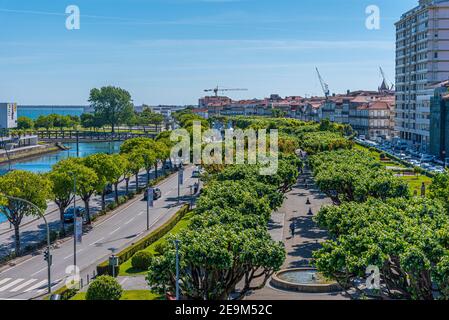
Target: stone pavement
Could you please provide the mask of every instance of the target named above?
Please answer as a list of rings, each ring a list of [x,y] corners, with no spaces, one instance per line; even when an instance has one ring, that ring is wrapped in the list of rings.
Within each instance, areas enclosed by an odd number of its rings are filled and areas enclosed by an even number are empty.
[[[312,256],[312,252],[320,248],[320,243],[326,240],[326,232],[319,229],[313,220],[313,216],[318,212],[323,205],[332,204],[331,200],[321,193],[313,183],[310,171],[306,170],[304,174],[300,176],[297,184],[286,194],[286,198],[282,206],[273,215],[269,227],[270,234],[275,241],[282,241],[285,245],[287,255],[284,263],[281,269],[304,267],[310,266]],[[319,294],[314,294],[291,292],[279,290],[272,287],[268,283],[266,287],[253,293],[244,299],[249,300],[334,300],[347,299],[344,294],[339,293]],[[297,227],[294,236],[291,235],[290,225],[293,221]],[[313,215],[308,214],[311,207]],[[311,205],[306,204],[309,198]]]

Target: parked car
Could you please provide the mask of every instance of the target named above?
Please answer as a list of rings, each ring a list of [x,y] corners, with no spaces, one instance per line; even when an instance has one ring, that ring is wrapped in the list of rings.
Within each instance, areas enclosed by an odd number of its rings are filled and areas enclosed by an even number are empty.
[[[164,171],[165,170],[169,170],[173,168],[172,167],[170,163],[171,162],[165,162],[163,166]]]
[[[161,198],[161,190],[158,188],[153,188],[153,200],[157,200],[157,199]],[[148,189],[146,189],[144,195],[144,200],[147,201],[148,195]]]
[[[114,192],[113,186],[110,182],[106,187],[105,190],[105,194],[110,194]]]
[[[64,214],[64,222],[73,222],[75,217],[75,211],[77,217],[84,217],[85,212],[85,208],[83,207],[76,207],[76,212],[73,206],[72,206],[68,208],[67,208]]]
[[[434,161],[435,157],[431,155],[423,154],[421,157],[421,161],[424,162],[430,162]]]
[[[200,172],[199,168],[195,168],[192,173],[192,178],[199,178],[201,176],[201,172]]]

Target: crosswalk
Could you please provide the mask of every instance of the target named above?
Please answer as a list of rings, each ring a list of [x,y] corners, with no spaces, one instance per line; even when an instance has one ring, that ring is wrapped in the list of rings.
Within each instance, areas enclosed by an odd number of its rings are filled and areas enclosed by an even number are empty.
[[[36,278],[29,279],[19,278],[15,279],[11,278],[0,278],[0,295],[7,292],[16,293],[21,293],[36,292],[37,294],[44,293],[47,289],[47,285],[48,283],[46,279],[42,280],[43,279],[34,279]],[[57,285],[53,283],[52,286]]]

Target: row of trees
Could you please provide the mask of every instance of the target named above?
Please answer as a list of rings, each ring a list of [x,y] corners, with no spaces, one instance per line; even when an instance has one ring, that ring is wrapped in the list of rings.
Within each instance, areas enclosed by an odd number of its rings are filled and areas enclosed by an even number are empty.
[[[18,117],[18,129],[36,129],[43,128],[47,129],[56,128],[68,128],[80,125],[86,128],[101,128],[108,125],[114,133],[118,125],[125,125],[129,126],[136,125],[141,125],[145,126],[150,125],[160,126],[164,121],[164,116],[153,112],[149,106],[144,105],[141,113],[135,113],[131,95],[129,92],[121,88],[110,86],[92,89],[88,100],[94,112],[92,114],[86,113],[81,115],[81,117],[68,115],[67,116],[55,114],[43,115],[34,121],[27,117]]]
[[[139,191],[139,172],[144,168],[147,172],[147,184],[150,184],[150,169],[155,168],[156,179],[158,175],[157,165],[169,158],[169,143],[164,135],[157,141],[146,138],[131,139],[122,144],[120,154],[111,155],[103,154],[96,154],[81,158],[73,158],[62,160],[55,165],[48,174],[36,174],[24,171],[13,171],[0,177],[0,193],[10,196],[24,199],[36,205],[43,211],[47,209],[47,200],[53,200],[60,210],[61,232],[65,234],[64,212],[73,200],[73,196],[79,196],[84,203],[86,220],[90,224],[91,218],[90,201],[93,195],[98,194],[102,197],[102,210],[105,210],[105,197],[108,185],[114,185],[115,202],[118,206],[119,200],[118,185],[124,180],[126,184],[126,194],[129,194],[129,181],[132,176],[136,176],[136,191]],[[4,214],[15,229],[15,249],[16,255],[20,255],[20,225],[24,216],[38,215],[34,208],[23,202],[10,200],[0,207],[0,212]],[[76,179],[76,193],[74,186]]]
[[[24,116],[18,117],[18,130],[38,129],[43,128],[47,129],[54,128],[64,128],[75,127],[80,124],[80,118],[77,116],[67,115],[52,114],[48,115],[43,115],[39,116],[36,120],[32,120],[32,119]]]
[[[378,160],[370,156],[369,152],[358,150],[352,150],[340,149],[342,150],[323,152],[319,153],[310,157],[309,162],[314,173],[315,181],[320,189],[330,197],[335,204],[340,204],[344,201],[349,201],[364,202],[370,197],[384,199],[395,197],[409,197],[410,193],[407,183],[403,180],[394,176],[392,172],[385,169]],[[320,132],[317,136],[321,136]],[[328,143],[333,144],[329,140]]]
[[[368,293],[380,298],[392,299],[421,299],[430,300],[436,298],[449,299],[449,174],[437,175],[434,179],[427,198],[411,197],[407,184],[386,170],[379,161],[366,152],[352,150],[352,142],[343,136],[352,136],[352,131],[349,127],[336,125],[326,121],[316,124],[309,124],[289,119],[256,119],[238,118],[235,121],[246,127],[269,127],[279,129],[281,134],[297,138],[302,149],[313,155],[309,159],[317,183],[321,190],[331,197],[336,205],[324,207],[315,218],[319,226],[329,231],[330,238],[320,249],[313,254],[316,267],[327,277],[335,279],[350,293],[355,293],[354,297],[360,297]],[[367,268],[372,266],[379,267],[381,289],[369,292],[360,290],[360,281],[367,278]]]
[[[287,186],[291,187],[296,180],[299,164],[296,156],[283,156],[280,161],[282,169],[274,176],[260,176],[258,165],[233,165],[225,167],[220,173],[216,173],[203,191],[195,210],[195,215],[189,228],[177,235],[180,245],[180,287],[182,296],[196,300],[211,300],[240,299],[251,290],[261,289],[273,273],[280,268],[285,258],[284,244],[273,241],[266,228],[272,212],[283,203],[283,192]],[[174,236],[168,243],[162,255],[151,258],[147,280],[152,289],[159,293],[174,292],[176,284],[175,255]],[[237,294],[236,287],[242,281],[243,285]]]
[[[317,185],[332,199],[335,205],[322,208],[316,218],[318,225],[329,231],[330,239],[323,244],[322,248],[313,253],[314,263],[325,276],[336,280],[350,293],[355,293],[355,298],[368,294],[380,298],[432,300],[437,296],[443,299],[449,299],[449,266],[448,243],[449,218],[448,211],[449,179],[447,174],[437,176],[431,187],[430,198],[411,197],[408,185],[383,167],[379,160],[372,157],[368,152],[350,149],[352,142],[340,140],[343,132],[336,132],[334,126],[327,132],[323,129],[330,124],[321,124],[318,132],[304,131],[298,135],[306,139],[299,142],[313,154],[309,159]],[[373,266],[380,268],[380,289],[369,292],[360,290],[360,280],[366,278],[367,268]]]

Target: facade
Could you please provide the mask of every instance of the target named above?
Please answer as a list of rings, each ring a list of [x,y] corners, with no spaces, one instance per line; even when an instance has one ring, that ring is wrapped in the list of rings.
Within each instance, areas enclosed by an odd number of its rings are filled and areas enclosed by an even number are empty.
[[[325,119],[338,123],[349,124],[361,135],[373,140],[378,138],[389,139],[395,137],[394,124],[394,92],[381,86],[378,91],[362,91],[348,92],[344,95],[334,95],[328,98],[320,97],[303,98],[298,96],[287,97],[283,98],[278,95],[272,94],[269,98],[233,101],[228,98],[221,97],[203,98],[199,100],[199,107],[192,111],[205,118],[216,116],[264,116],[268,117],[273,115],[274,110],[282,111],[285,117],[306,121],[313,121],[318,122]]]
[[[447,81],[442,83],[434,89],[434,95],[431,99],[430,108],[430,153],[435,156],[443,160],[444,160],[448,157],[449,147],[449,90],[448,92],[449,85],[449,81]]]
[[[429,89],[429,84],[447,80],[449,76],[449,0],[420,0],[418,6],[404,14],[396,24],[396,113],[395,124],[400,138],[419,151],[428,152],[430,145],[430,100],[433,95],[433,89]]]
[[[15,103],[0,103],[0,129],[7,129],[16,128],[17,126],[17,104]]]

